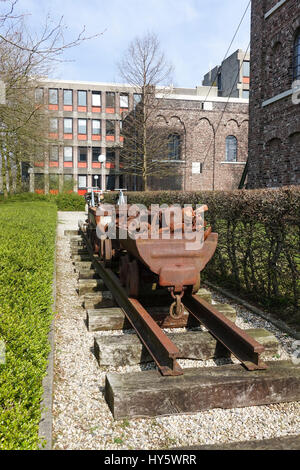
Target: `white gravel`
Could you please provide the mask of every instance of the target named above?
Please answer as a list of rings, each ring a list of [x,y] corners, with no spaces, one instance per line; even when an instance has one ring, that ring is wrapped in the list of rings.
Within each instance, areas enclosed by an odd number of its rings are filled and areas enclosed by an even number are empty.
[[[249,440],[263,439],[300,434],[300,402],[224,410],[220,409],[209,410],[195,414],[145,419],[136,419],[114,422],[103,395],[105,379],[108,368],[100,368],[93,354],[93,345],[94,333],[89,333],[85,323],[86,313],[76,292],[78,280],[70,256],[69,238],[63,235],[64,229],[77,229],[77,220],[85,218],[83,213],[59,213],[59,224],[57,242],[57,312],[55,326],[55,366],[53,412],[53,449],[111,449],[164,449],[172,447],[222,443]],[[279,331],[274,326],[224,297],[216,294],[213,301],[231,303],[238,311],[237,325],[243,328],[259,327],[271,331],[279,340],[281,345],[279,355],[275,359],[288,359],[294,339]],[[208,366],[215,365],[215,361],[179,361],[183,367]],[[126,372],[144,370],[152,365],[114,368],[110,367],[110,371]],[[120,331],[101,333],[106,335],[124,334]]]

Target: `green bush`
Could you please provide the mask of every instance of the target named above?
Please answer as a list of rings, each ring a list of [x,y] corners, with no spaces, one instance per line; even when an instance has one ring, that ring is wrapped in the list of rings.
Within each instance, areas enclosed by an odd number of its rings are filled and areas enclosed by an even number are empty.
[[[52,308],[52,287],[54,263],[57,210],[55,205],[39,201],[37,202],[24,202],[0,204],[0,338],[5,341],[6,353],[6,363],[0,366],[0,449],[36,449],[38,445],[38,426],[41,416],[42,380],[46,372],[48,355],[50,350],[48,335],[53,315]]]
[[[0,196],[0,207],[2,203],[13,202],[18,202],[43,201],[55,203],[59,211],[85,211],[85,201],[84,197],[76,193],[72,192],[65,192],[57,194],[47,194],[49,195],[32,193],[28,193],[23,193],[12,195],[5,199],[3,196]]]
[[[299,254],[300,240],[300,187],[287,187],[276,190],[261,190],[189,192],[169,191],[125,193],[129,204],[138,203],[148,206],[152,204],[193,204],[206,204],[208,208],[205,217],[212,227],[219,235],[218,247],[214,256],[203,272],[202,278],[223,286],[276,313],[285,320],[296,326],[300,326],[299,298],[300,258]],[[114,203],[115,195],[107,193],[105,199],[107,203]]]

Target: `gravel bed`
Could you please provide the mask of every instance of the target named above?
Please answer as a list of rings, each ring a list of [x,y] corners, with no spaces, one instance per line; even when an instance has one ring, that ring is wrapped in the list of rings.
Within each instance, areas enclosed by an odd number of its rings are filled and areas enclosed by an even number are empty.
[[[209,410],[191,415],[125,420],[115,423],[103,395],[106,374],[108,370],[121,373],[144,370],[155,367],[152,364],[113,368],[99,368],[93,352],[94,333],[89,333],[85,324],[86,314],[82,306],[82,300],[77,294],[78,278],[71,261],[69,239],[63,235],[63,229],[77,229],[77,221],[84,218],[82,213],[59,213],[59,224],[57,242],[57,313],[55,323],[55,357],[53,411],[53,449],[104,449],[108,450],[133,449],[164,449],[185,446],[234,442],[238,441],[268,439],[276,437],[300,434],[300,402],[224,410],[220,409]],[[221,295],[213,293],[214,302],[231,303],[238,311],[237,325],[243,328],[264,328],[272,332],[280,342],[280,350],[278,356],[272,359],[288,359],[294,340],[278,330],[271,324],[260,318]],[[221,361],[180,361],[182,367],[214,366]],[[124,334],[122,330],[111,332],[95,333],[98,335],[113,335]]]

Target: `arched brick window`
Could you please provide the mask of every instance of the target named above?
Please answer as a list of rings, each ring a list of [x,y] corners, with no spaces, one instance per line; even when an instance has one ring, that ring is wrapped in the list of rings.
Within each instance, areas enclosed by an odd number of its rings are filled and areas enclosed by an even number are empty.
[[[295,41],[294,44],[293,63],[293,79],[296,80],[300,80],[300,31],[298,31],[296,35]]]
[[[168,156],[170,160],[179,160],[181,151],[180,152],[181,146],[181,142],[180,135],[176,133],[168,135]]]
[[[237,138],[234,136],[231,135],[226,137],[226,161],[229,162],[236,162],[237,160]]]

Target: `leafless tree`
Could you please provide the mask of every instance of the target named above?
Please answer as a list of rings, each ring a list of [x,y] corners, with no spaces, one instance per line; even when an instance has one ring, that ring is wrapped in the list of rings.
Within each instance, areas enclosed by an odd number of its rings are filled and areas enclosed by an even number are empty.
[[[18,187],[20,180],[20,162],[25,161],[33,164],[34,160],[42,158],[48,143],[48,123],[49,115],[43,105],[35,102],[34,95],[36,88],[42,86],[41,80],[52,72],[57,62],[63,61],[63,55],[66,50],[80,45],[84,41],[99,37],[103,32],[89,37],[85,36],[85,28],[83,27],[79,35],[69,42],[65,41],[64,36],[65,28],[62,17],[55,22],[47,15],[38,35],[31,33],[26,26],[26,15],[15,13],[17,0],[0,0],[0,78],[6,85],[6,103],[0,107],[0,145],[1,169],[4,193],[13,187],[11,166],[16,167]]]
[[[172,80],[173,67],[167,61],[163,52],[161,52],[159,40],[155,34],[149,33],[142,37],[137,37],[130,44],[122,60],[118,65],[119,71],[124,81],[132,86],[135,92],[140,95],[140,102],[135,104],[134,110],[124,116],[122,130],[124,141],[120,157],[122,170],[126,173],[142,179],[144,189],[149,190],[149,178],[154,177],[162,177],[174,173],[174,167],[170,164],[168,146],[168,134],[165,127],[157,118],[159,113],[160,101],[157,97],[157,92],[164,96],[170,92],[170,84]]]

